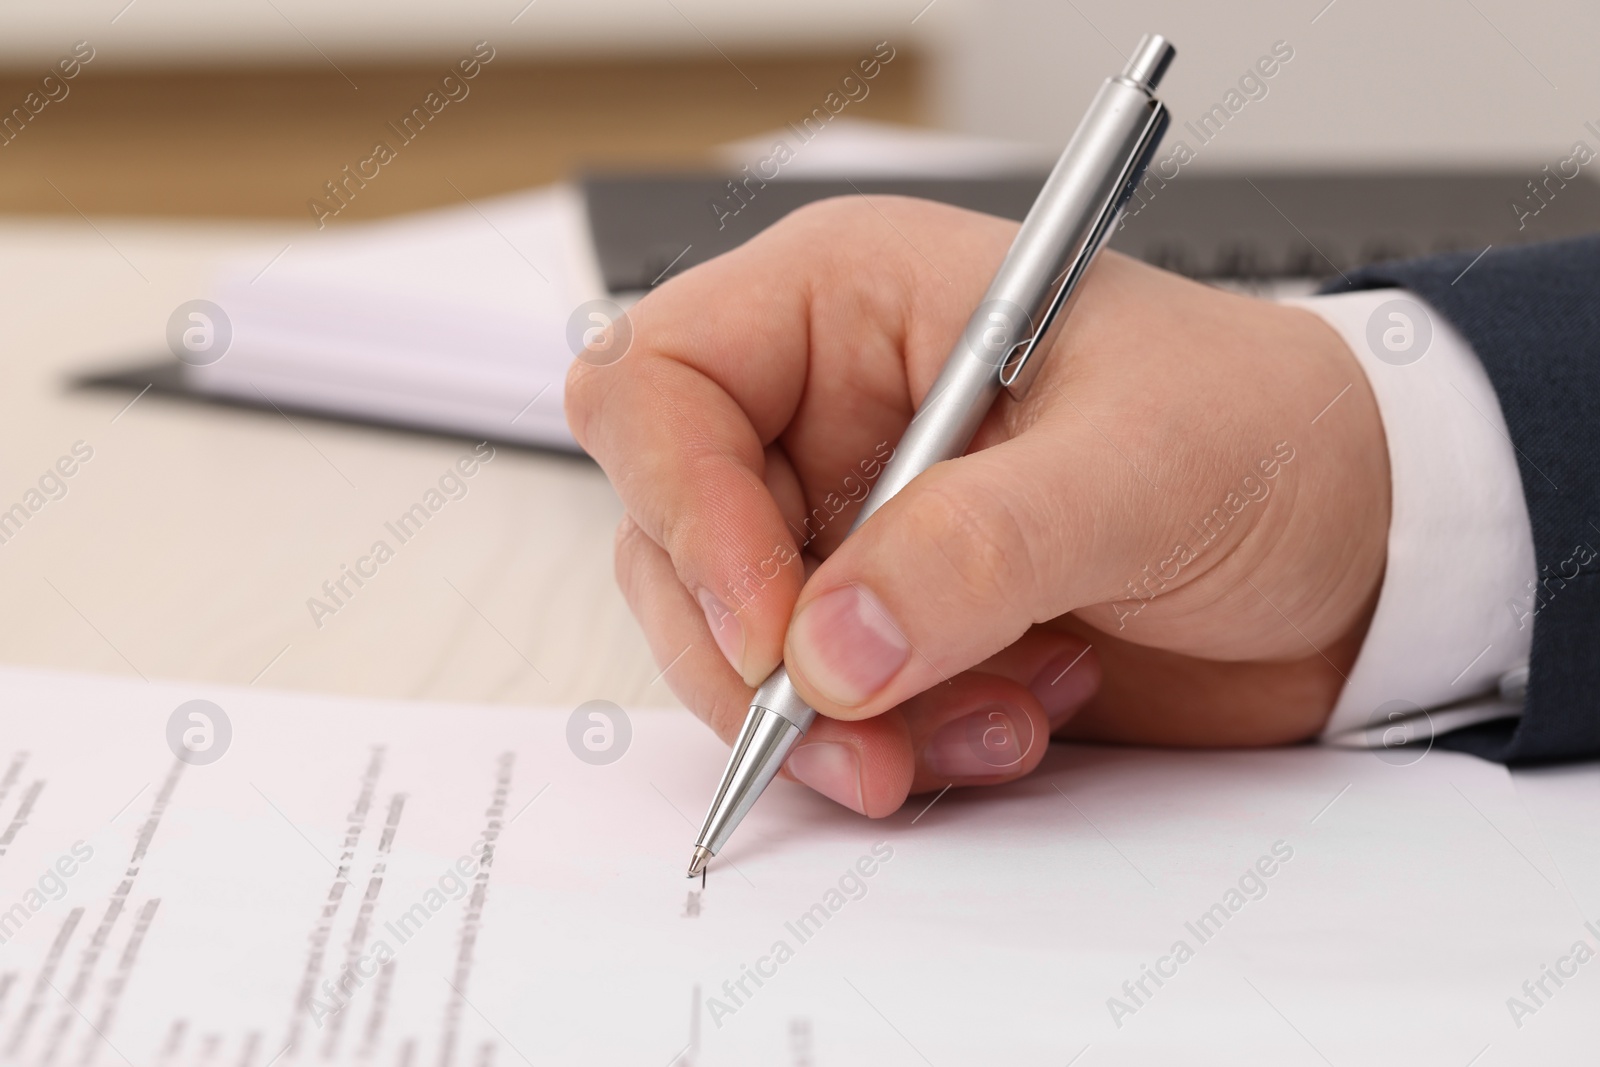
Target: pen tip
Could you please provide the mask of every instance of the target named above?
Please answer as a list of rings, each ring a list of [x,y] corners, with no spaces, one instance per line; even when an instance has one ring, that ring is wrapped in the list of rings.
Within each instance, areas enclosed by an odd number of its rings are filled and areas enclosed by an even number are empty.
[[[713,854],[703,846],[696,846],[693,853],[686,877],[693,878],[702,874]]]

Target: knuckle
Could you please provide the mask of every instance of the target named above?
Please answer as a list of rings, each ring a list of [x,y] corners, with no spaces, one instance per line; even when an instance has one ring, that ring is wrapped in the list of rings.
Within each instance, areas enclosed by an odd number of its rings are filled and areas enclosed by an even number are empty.
[[[563,405],[568,424],[581,447],[586,447],[590,418],[598,411],[599,395],[596,368],[576,358],[569,368],[565,379],[563,393]]]
[[[810,202],[796,209],[761,234],[756,240],[766,239],[773,249],[802,250],[819,263],[829,263],[861,246],[863,241],[874,242],[882,240],[886,229],[882,213],[884,206],[875,206],[859,195],[843,195]]]
[[[785,217],[789,229],[811,230],[819,227],[826,230],[844,230],[854,227],[871,207],[858,196],[842,195],[821,199],[804,205]]]
[[[1026,545],[1019,522],[1004,501],[988,493],[974,492],[972,486],[952,487],[936,480],[918,495],[917,514],[910,516],[908,526],[927,540],[926,548],[935,563],[941,567],[962,600],[975,603],[989,603],[998,598],[1008,598],[1020,589],[1028,571]]]
[[[698,707],[696,713],[724,742],[731,745],[737,737],[749,712],[749,690],[741,686],[737,689],[718,687],[703,707]]]
[[[625,516],[618,522],[614,542],[614,577],[625,598],[632,602],[637,568],[644,546],[640,543],[647,540],[644,533],[631,517]]]

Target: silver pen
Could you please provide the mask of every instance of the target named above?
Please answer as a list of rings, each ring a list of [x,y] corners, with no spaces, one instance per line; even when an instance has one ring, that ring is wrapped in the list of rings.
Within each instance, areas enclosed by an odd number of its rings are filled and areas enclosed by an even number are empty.
[[[1168,110],[1152,93],[1176,53],[1160,35],[1145,35],[1121,74],[1106,79],[1033,204],[988,290],[851,527],[852,532],[915,477],[937,463],[963,455],[1002,388],[1020,400],[1055,339],[1076,287],[1141,177],[1169,122]],[[696,842],[688,874],[699,875],[761,795],[815,717],[780,665],[755,692],[748,714]]]

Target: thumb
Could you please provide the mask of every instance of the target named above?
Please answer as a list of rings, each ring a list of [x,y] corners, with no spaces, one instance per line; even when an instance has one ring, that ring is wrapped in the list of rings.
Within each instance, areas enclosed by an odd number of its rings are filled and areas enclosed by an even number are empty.
[[[820,713],[845,720],[874,716],[984,660],[1012,644],[1032,626],[1076,608],[1117,597],[1148,551],[1140,542],[1156,524],[1133,520],[1155,506],[1155,490],[1125,461],[1119,461],[1086,425],[1069,423],[1045,429],[1038,425],[1019,437],[929,469],[885,504],[818,569],[802,590],[786,637],[785,664],[798,689]]]

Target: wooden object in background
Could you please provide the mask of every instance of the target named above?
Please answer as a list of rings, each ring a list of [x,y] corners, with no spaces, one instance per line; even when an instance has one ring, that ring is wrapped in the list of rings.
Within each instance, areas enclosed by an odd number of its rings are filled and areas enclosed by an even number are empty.
[[[85,66],[66,98],[45,108],[12,143],[0,145],[0,213],[257,217],[314,220],[306,204],[346,167],[368,158],[379,138],[398,143],[388,123],[400,121],[452,68],[442,63],[410,66],[148,73]],[[801,56],[527,62],[500,55],[469,83],[469,95],[449,105],[354,197],[335,222],[393,214],[548,183],[587,165],[691,166],[704,163],[712,146],[799,120],[817,107],[873,46],[853,51]],[[851,116],[910,123],[921,117],[917,58],[903,50],[871,81],[867,97],[848,106]],[[0,77],[0,109],[7,111],[37,85],[36,77]]]

